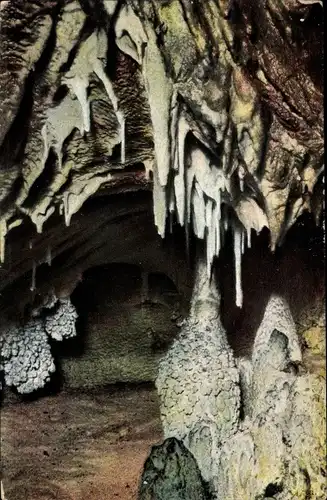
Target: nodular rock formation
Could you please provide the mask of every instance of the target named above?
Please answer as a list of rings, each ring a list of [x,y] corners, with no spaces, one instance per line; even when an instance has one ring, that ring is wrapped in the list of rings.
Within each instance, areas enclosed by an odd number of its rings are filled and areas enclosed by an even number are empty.
[[[190,315],[183,325],[180,333],[160,364],[156,384],[161,402],[161,413],[165,437],[179,437],[194,455],[204,478],[218,498],[229,499],[262,499],[271,497],[280,499],[303,498],[323,498],[326,491],[326,484],[323,476],[325,439],[317,429],[317,424],[323,426],[325,412],[322,400],[317,404],[324,388],[320,378],[306,373],[303,369],[301,349],[294,322],[286,300],[276,295],[270,298],[263,318],[255,337],[251,358],[235,360],[219,315],[220,298],[215,281],[207,277],[205,266],[200,263],[198,267]],[[315,450],[314,458],[307,453],[309,449]]]
[[[221,288],[213,278],[226,242],[232,234],[235,304],[243,307],[242,262],[255,237],[265,228],[269,231],[271,253],[281,248],[292,226],[305,214],[318,228],[323,226],[323,82],[322,67],[323,17],[322,2],[295,0],[146,0],[9,0],[0,2],[0,326],[1,365],[5,384],[27,394],[45,385],[55,368],[50,343],[75,335],[76,311],[69,298],[88,268],[130,257],[131,250],[145,244],[149,207],[147,192],[152,191],[154,223],[162,239],[179,224],[185,231],[185,246],[190,250],[195,237],[205,244],[205,255],[198,254],[190,312],[177,337],[160,364],[157,381],[165,436],[178,438],[194,456],[203,476],[219,499],[322,499],[326,497],[324,445],[324,378],[319,370],[308,370],[303,354],[304,342],[310,355],[323,355],[324,313],[303,310],[300,322],[294,320],[286,297],[272,293],[248,356],[238,358],[230,345],[220,312]],[[171,265],[160,263],[170,275]]]

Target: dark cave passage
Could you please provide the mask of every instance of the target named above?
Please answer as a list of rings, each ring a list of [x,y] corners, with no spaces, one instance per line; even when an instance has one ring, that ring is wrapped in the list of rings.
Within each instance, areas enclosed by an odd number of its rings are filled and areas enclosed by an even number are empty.
[[[78,313],[77,328],[77,336],[58,346],[58,360],[66,388],[83,389],[105,386],[117,383],[138,383],[154,381],[156,374],[156,367],[158,359],[166,350],[178,331],[176,321],[181,315],[181,305],[180,296],[174,284],[169,277],[162,273],[148,273],[140,266],[129,264],[109,264],[90,269],[85,272],[81,281],[73,292],[71,299]]]

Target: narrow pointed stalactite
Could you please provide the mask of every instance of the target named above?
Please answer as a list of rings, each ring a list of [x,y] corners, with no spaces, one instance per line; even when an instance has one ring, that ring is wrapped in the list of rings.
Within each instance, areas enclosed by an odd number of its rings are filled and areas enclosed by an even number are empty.
[[[1,220],[3,221],[0,221],[0,264],[3,264],[5,260],[5,253],[6,239],[7,229],[7,225],[5,220]]]
[[[65,192],[63,196],[63,211],[64,219],[66,227],[67,227],[70,225],[69,208],[69,198],[70,194],[69,192]]]
[[[176,200],[176,209],[178,216],[179,223],[183,226],[185,223],[185,214],[187,199],[185,199],[187,196],[187,188],[185,185],[185,143],[186,137],[190,129],[187,120],[182,114],[178,119],[177,128],[176,150],[175,155],[175,169],[178,171],[174,177],[174,188]]]
[[[234,251],[235,280],[235,289],[236,303],[237,307],[241,308],[243,302],[242,279],[242,232],[240,228],[235,224],[233,228],[233,233],[234,239],[233,243]]]
[[[52,264],[52,252],[51,247],[49,244],[47,248],[46,259],[46,264],[47,262],[48,266],[51,266]]]
[[[246,231],[246,240],[247,248],[251,249],[251,228],[247,228]]]
[[[33,292],[36,290],[36,268],[37,268],[35,260],[33,260],[32,267],[31,276],[31,280],[30,291]]]
[[[117,113],[117,114],[120,127],[120,131],[121,151],[121,163],[124,164],[125,162],[126,154],[125,149],[126,151],[126,147],[125,140],[126,140],[125,133],[125,119],[124,115],[120,112]]]

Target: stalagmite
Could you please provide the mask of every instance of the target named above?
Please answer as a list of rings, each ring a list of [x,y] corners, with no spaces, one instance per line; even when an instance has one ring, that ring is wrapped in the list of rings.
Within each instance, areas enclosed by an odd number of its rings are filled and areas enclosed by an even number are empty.
[[[240,402],[239,379],[232,352],[228,344],[226,333],[220,318],[220,297],[214,277],[210,279],[207,274],[206,261],[201,259],[197,265],[190,315],[184,324],[178,336],[165,356],[161,359],[156,384],[160,400],[161,415],[165,437],[175,436],[182,441],[195,457],[205,479],[213,484],[219,471],[216,465],[219,458],[219,444],[233,435],[237,431]]]
[[[241,277],[241,246],[242,244],[241,239],[242,237],[240,228],[234,225],[234,251],[235,273],[235,285],[236,303],[237,307],[242,307],[243,297]]]

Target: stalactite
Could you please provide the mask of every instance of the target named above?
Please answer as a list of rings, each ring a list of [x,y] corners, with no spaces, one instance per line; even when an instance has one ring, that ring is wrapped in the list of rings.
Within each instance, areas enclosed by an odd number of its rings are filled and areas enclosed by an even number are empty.
[[[51,267],[52,261],[52,254],[51,247],[50,244],[47,248],[46,261],[49,267],[50,265]]]
[[[121,163],[124,164],[125,162],[125,147],[126,149],[125,142],[125,118],[123,114],[119,111],[118,113],[117,111],[117,115],[120,127],[121,145]]]
[[[47,123],[45,123],[42,128],[41,130],[41,134],[43,141],[44,149],[43,154],[42,161],[43,169],[45,165],[49,154],[49,149],[50,149],[48,141],[47,132]]]
[[[5,220],[1,220],[3,221],[0,221],[0,263],[4,263],[5,257],[5,251],[6,239],[7,229],[7,225]]]
[[[237,307],[242,307],[243,297],[242,287],[241,274],[241,255],[242,257],[241,248],[241,232],[240,228],[234,225],[234,252],[235,274],[235,285],[236,303]]]
[[[70,223],[69,211],[69,207],[68,202],[70,193],[69,192],[65,192],[63,196],[63,212],[65,221],[65,225],[68,227]]]
[[[217,198],[216,205],[215,209],[216,213],[215,219],[216,223],[215,227],[216,239],[216,245],[215,256],[219,256],[221,245],[221,239],[220,235],[221,231],[221,190],[218,188]]]
[[[68,80],[69,79],[62,81],[68,85],[68,86],[75,95],[80,103],[83,120],[83,129],[82,136],[86,132],[90,131],[91,120],[90,115],[90,106],[87,95],[87,91],[89,84],[87,76],[83,75],[83,76],[76,75],[76,76]]]
[[[158,234],[163,238],[165,234],[166,221],[167,211],[167,197],[166,188],[161,186],[158,177],[158,173],[154,160],[153,165],[153,194],[154,204],[153,208],[154,212],[154,218],[155,224],[157,228]]]
[[[36,263],[33,259],[32,269],[31,284],[30,289],[32,292],[35,291],[36,287]]]
[[[111,82],[104,70],[101,62],[97,57],[93,62],[93,69],[95,73],[102,82],[104,86],[108,96],[112,104],[119,124],[119,128],[121,147],[121,162],[125,164],[125,118],[123,113],[121,109],[119,108],[118,99],[115,93]]]
[[[177,130],[177,142],[176,146],[175,167],[177,171],[177,173],[174,178],[174,186],[176,201],[176,206],[178,217],[179,223],[183,226],[185,222],[185,200],[187,193],[185,183],[185,143],[186,137],[190,129],[187,121],[185,117],[181,115],[178,121]],[[176,167],[177,162],[177,169]]]
[[[246,230],[247,240],[247,248],[251,249],[251,229],[249,226]]]
[[[204,194],[199,184],[195,180],[195,185],[194,185],[191,204],[192,204],[193,214],[193,226],[194,232],[199,239],[203,239],[205,234],[205,225],[206,227],[205,218],[205,209]]]

